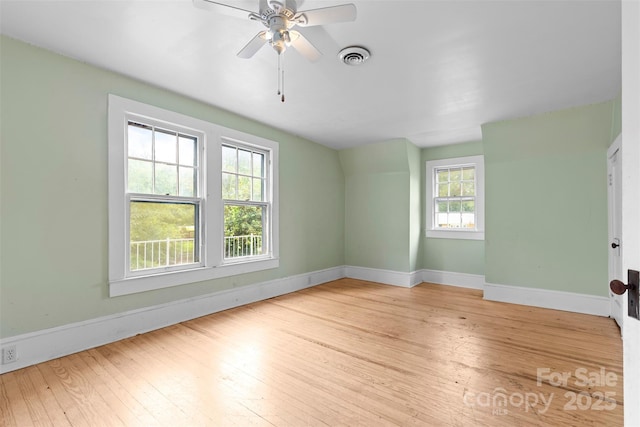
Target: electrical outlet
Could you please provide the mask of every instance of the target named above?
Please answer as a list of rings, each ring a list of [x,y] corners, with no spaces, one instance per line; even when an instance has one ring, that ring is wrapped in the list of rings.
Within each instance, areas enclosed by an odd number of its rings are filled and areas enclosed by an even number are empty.
[[[11,346],[7,346],[2,349],[2,363],[5,364],[11,363],[16,361],[18,357],[17,356],[17,352],[16,345],[9,345]]]

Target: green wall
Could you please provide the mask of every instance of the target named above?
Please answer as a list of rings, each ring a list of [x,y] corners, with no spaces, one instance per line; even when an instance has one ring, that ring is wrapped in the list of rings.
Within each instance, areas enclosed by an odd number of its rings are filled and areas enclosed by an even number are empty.
[[[603,296],[607,295],[607,269],[608,257],[607,222],[606,151],[612,141],[619,115],[618,100],[549,113],[532,117],[486,124],[483,128],[486,191],[485,276],[488,283],[547,289]]]
[[[407,140],[399,139],[340,151],[339,155],[345,176],[345,261],[347,265],[405,272],[410,272],[415,270],[419,248],[419,239],[414,237],[420,230],[418,166],[415,160],[418,156],[419,150]]]
[[[462,273],[480,275],[484,275],[484,241],[478,240],[447,239],[437,238],[428,238],[424,236],[426,230],[422,229],[421,233],[423,244],[421,263],[421,268],[431,270]],[[478,155],[483,154],[483,148],[482,141],[475,141],[466,143],[425,148],[421,152],[421,182],[426,183],[425,168],[426,161]],[[426,200],[422,205],[422,218],[426,215]]]
[[[238,286],[344,265],[344,178],[336,151],[165,90],[30,46],[2,36],[0,50],[1,193],[0,338],[205,294]],[[278,141],[280,145],[280,267],[276,269],[115,298],[108,298],[107,266],[107,97],[109,93],[129,98]]]
[[[606,296],[607,265],[606,170],[606,149],[620,130],[620,100],[483,125],[483,141],[421,149],[404,139],[368,145],[339,152],[168,91],[6,38],[0,37],[0,215],[0,337],[6,337],[259,282],[337,266],[348,265],[404,272],[426,269],[484,275],[489,283],[540,288]],[[278,141],[280,145],[280,268],[115,298],[107,297],[107,95],[111,93]],[[424,238],[424,165],[427,160],[484,154],[486,181],[486,241]]]
[[[484,154],[486,195],[485,202],[485,241],[423,238],[422,269],[485,275],[485,282],[607,296],[607,224],[606,149],[620,132],[620,96],[612,101],[542,114],[537,116],[485,124],[482,141],[422,149],[422,161]],[[424,166],[421,179],[424,183]]]

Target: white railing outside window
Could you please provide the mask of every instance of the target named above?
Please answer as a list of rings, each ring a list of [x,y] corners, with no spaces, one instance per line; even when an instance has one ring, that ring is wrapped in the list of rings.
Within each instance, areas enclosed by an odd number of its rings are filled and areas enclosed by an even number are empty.
[[[131,242],[131,271],[162,267],[167,266],[165,267],[194,263],[195,243],[193,238],[172,239],[169,238],[160,240],[136,241]],[[253,235],[233,236],[225,236],[224,241],[224,246],[225,258],[232,258],[259,255],[263,254],[262,239],[262,235]]]
[[[194,263],[194,238],[172,239],[168,238],[163,240],[133,241],[130,245],[131,262],[130,267],[131,271],[168,266],[180,265]]]
[[[232,258],[250,256],[259,255],[263,254],[262,241],[262,236],[251,234],[252,235],[234,236],[224,236],[224,246],[225,258]]]

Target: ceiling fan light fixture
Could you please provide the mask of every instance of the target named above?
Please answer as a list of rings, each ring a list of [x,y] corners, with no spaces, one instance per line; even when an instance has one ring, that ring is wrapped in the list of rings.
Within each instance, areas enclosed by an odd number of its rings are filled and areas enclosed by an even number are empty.
[[[353,66],[360,65],[367,61],[371,55],[369,51],[365,48],[360,46],[351,46],[343,49],[338,54],[340,61],[347,65]]]
[[[278,55],[278,93],[284,103],[284,53],[289,46],[295,49],[310,61],[317,61],[322,53],[302,34],[292,29],[297,26],[306,27],[354,21],[357,15],[357,10],[353,3],[308,10],[301,12],[297,12],[297,4],[295,0],[258,0],[259,11],[247,10],[234,5],[212,0],[192,0],[195,6],[217,12],[230,14],[262,23],[267,28],[257,34],[238,52],[237,56],[244,59],[248,59],[254,56],[263,45],[270,45]],[[369,53],[365,50],[367,59]]]
[[[278,54],[281,54],[288,48],[286,47],[290,45],[291,41],[288,31],[284,30],[280,30],[273,33],[270,42],[271,45]]]

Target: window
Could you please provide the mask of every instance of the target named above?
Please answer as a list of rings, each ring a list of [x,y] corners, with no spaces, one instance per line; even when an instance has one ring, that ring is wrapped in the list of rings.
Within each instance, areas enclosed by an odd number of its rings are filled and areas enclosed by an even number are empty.
[[[277,180],[278,146],[275,142],[141,103],[110,95],[109,100],[109,270],[110,296],[116,296],[278,267],[278,184]]]
[[[427,237],[466,239],[473,239],[480,240],[484,239],[484,165],[483,156],[473,156],[468,157],[426,161],[426,187]]]
[[[265,165],[268,160],[268,152],[249,147],[227,144],[222,145],[222,196],[224,200],[224,257],[227,261],[249,257],[259,257],[268,252],[268,230],[267,223],[271,211],[266,190],[269,188],[265,171]]]
[[[143,119],[134,121],[130,119],[127,123],[127,182],[128,226],[129,244],[124,250],[128,250],[128,273],[148,274],[156,270],[165,271],[193,266],[201,266],[201,214],[204,201],[201,196],[200,169],[200,152],[204,137],[199,133],[188,134],[174,126],[170,129],[154,125],[152,121]]]

